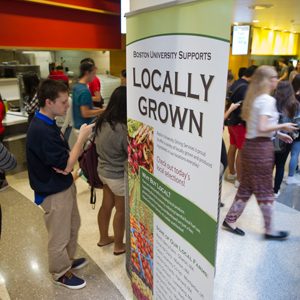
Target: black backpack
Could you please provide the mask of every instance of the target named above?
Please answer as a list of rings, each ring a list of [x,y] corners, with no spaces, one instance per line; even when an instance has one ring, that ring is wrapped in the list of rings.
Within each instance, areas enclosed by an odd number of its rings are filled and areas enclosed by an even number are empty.
[[[85,146],[85,150],[79,158],[79,165],[82,171],[82,172],[91,188],[90,202],[93,206],[93,208],[95,208],[96,198],[96,193],[95,189],[101,189],[103,188],[103,184],[99,177],[97,168],[98,164],[98,154],[96,150],[95,139],[95,133],[93,133],[93,135],[91,139],[89,139]]]

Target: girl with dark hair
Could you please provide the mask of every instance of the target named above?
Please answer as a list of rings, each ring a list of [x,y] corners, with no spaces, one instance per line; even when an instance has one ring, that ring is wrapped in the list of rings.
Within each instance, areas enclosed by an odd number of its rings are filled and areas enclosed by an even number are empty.
[[[32,119],[33,119],[35,113],[39,108],[37,96],[37,92],[40,81],[40,80],[37,74],[33,72],[28,72],[23,75],[23,80],[25,92],[24,99],[25,111],[27,112],[28,116],[28,123],[30,124]]]
[[[299,112],[300,108],[299,104],[295,98],[293,89],[291,84],[287,81],[281,81],[278,85],[274,95],[276,102],[277,109],[280,114],[280,123],[292,122],[295,117]],[[281,185],[284,175],[284,170],[287,159],[293,145],[286,143],[281,151],[275,152],[275,168],[276,168],[274,184],[274,191],[276,199],[280,194],[280,189]],[[297,142],[298,138],[293,142]],[[291,181],[291,179],[288,180]]]
[[[114,242],[114,254],[119,255],[125,253],[125,245],[123,242],[125,226],[125,184],[124,180],[125,164],[127,160],[127,112],[126,87],[120,85],[113,93],[106,109],[102,115],[98,119],[96,125],[96,136],[95,140],[97,152],[99,156],[98,161],[98,170],[99,176],[103,183],[103,202],[98,214],[98,222],[100,234],[100,240],[97,246],[102,247]],[[115,206],[116,210],[113,222],[114,237],[109,237],[108,231],[112,210]]]

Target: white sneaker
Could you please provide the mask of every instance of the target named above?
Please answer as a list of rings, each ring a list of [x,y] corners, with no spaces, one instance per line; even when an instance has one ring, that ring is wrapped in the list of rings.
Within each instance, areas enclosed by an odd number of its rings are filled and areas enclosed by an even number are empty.
[[[280,192],[279,190],[277,193],[274,193],[275,199],[278,199],[281,193]]]
[[[235,181],[237,177],[237,174],[232,174],[228,173],[226,179],[229,181]]]
[[[297,184],[298,185],[300,184],[300,180],[298,179],[294,176],[289,176],[286,181],[286,184],[289,185]]]
[[[234,184],[235,188],[237,188],[238,189],[240,185],[240,182],[237,180],[235,180]]]

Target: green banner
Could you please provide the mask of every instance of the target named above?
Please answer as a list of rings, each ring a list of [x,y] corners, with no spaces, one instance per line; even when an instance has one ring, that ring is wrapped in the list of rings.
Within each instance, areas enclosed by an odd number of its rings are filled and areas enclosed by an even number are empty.
[[[171,189],[144,169],[140,167],[141,200],[159,217],[169,226],[192,245],[214,266],[215,262],[215,240],[211,238],[216,234],[217,227],[217,223],[208,215],[197,206],[182,196]]]

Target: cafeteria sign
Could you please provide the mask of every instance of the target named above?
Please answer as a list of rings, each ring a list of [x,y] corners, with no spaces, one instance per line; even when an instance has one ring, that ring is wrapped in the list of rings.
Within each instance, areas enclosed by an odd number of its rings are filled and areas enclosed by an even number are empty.
[[[214,0],[212,1],[200,1],[130,14],[127,19],[127,48],[128,150],[128,160],[132,286],[135,299],[212,299],[214,281],[218,219],[218,196],[220,157],[229,49],[230,21],[231,1]]]

